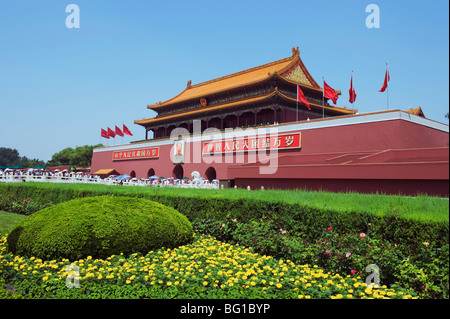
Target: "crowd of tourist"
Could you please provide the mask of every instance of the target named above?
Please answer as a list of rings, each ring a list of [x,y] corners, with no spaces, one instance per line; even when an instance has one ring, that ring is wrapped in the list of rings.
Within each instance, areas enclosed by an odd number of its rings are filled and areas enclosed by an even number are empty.
[[[13,177],[33,176],[54,177],[58,176],[65,177],[69,177],[84,178],[85,176],[88,178],[96,178],[96,175],[91,175],[90,173],[80,172],[73,172],[69,173],[67,169],[60,170],[58,169],[53,170],[35,169],[32,168],[28,169],[13,169],[8,168],[4,169],[0,169],[0,176],[15,176]]]
[[[173,177],[167,178],[153,176],[146,179],[142,178],[140,179],[126,175],[119,175],[121,176],[112,175],[102,178],[98,175],[92,174],[88,172],[70,172],[66,169],[61,170],[27,169],[0,169],[0,182],[39,181],[51,182],[86,183],[98,183],[110,185],[134,185],[143,186],[166,187],[193,188],[191,187],[202,188],[219,188],[219,181],[215,179],[211,181],[201,178],[201,180],[191,180],[186,177],[182,179],[177,179]]]

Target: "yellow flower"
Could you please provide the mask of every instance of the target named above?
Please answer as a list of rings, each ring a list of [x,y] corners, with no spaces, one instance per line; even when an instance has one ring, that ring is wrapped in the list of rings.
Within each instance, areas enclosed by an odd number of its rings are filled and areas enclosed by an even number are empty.
[[[281,288],[282,286],[282,284],[278,283],[276,285],[277,288]]]
[[[172,281],[171,283],[170,281],[166,283],[167,286],[171,286],[172,285]]]
[[[207,286],[208,284],[207,280],[206,282],[205,280],[203,283],[203,286]]]
[[[387,294],[389,297],[393,296],[396,294],[394,292],[388,291]]]
[[[48,276],[45,276],[41,279],[44,281],[48,280]]]

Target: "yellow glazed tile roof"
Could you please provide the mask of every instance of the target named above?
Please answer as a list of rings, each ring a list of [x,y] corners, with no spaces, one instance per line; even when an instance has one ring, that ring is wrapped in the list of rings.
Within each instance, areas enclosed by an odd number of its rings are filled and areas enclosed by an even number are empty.
[[[421,108],[422,107],[419,107],[415,109],[410,108],[412,109],[405,110],[405,112],[418,116],[424,117],[425,119],[425,116]]]
[[[95,175],[111,175],[113,173],[119,173],[114,169],[102,169],[98,170],[98,171],[93,174]]]
[[[286,58],[249,69],[242,71],[194,85],[189,81],[186,89],[172,99],[152,105],[146,106],[151,109],[156,109],[160,107],[196,98],[201,98],[214,93],[231,90],[231,89],[258,82],[267,79],[275,73],[281,74],[291,69],[296,65],[299,64],[303,72],[311,84],[311,88],[320,88],[305,68],[300,58],[298,47],[291,49],[293,53],[291,57]]]

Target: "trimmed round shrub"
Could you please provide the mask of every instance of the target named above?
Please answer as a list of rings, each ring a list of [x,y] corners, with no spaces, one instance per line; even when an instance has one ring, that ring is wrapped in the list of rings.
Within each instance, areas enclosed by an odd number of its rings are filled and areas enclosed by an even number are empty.
[[[75,199],[43,209],[25,218],[12,230],[7,239],[8,250],[14,254],[29,257],[34,257],[46,260],[61,258],[76,260],[90,256],[94,258],[103,258],[122,253],[126,255],[139,252],[143,254],[162,247],[173,248],[191,242],[193,238],[193,228],[187,217],[172,208],[147,199],[126,197],[100,196]]]

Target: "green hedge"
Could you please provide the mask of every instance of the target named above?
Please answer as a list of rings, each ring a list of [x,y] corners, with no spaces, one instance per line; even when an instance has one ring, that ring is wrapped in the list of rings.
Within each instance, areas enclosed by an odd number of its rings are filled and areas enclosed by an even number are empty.
[[[187,243],[192,240],[193,232],[192,226],[185,216],[181,214],[174,209],[146,199],[110,196],[98,196],[75,199],[46,208],[28,216],[15,227],[8,236],[8,251],[21,256],[34,257],[46,260],[64,258],[75,260],[90,256],[94,258],[104,258],[116,254],[129,254],[139,252],[143,254],[162,247],[173,248]]]

